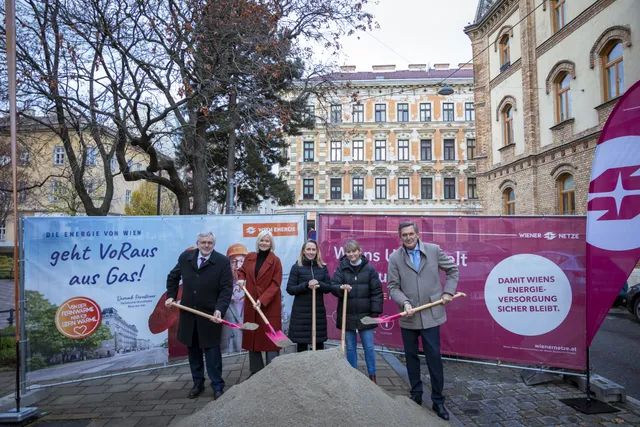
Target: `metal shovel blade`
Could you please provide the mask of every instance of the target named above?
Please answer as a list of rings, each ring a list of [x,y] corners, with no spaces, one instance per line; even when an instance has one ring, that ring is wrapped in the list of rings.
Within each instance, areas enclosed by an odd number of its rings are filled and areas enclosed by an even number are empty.
[[[224,325],[234,329],[251,330],[255,330],[259,327],[256,323],[248,322],[242,324],[236,323],[232,323],[225,320],[223,320],[222,323]]]
[[[275,331],[271,325],[272,324],[268,324],[270,331],[266,333],[267,337],[277,346],[281,348],[285,348],[293,344],[293,343],[281,330]]]
[[[392,320],[390,316],[382,316],[377,318],[373,318],[368,316],[366,316],[360,319],[360,320],[362,324],[369,325],[383,324]]]

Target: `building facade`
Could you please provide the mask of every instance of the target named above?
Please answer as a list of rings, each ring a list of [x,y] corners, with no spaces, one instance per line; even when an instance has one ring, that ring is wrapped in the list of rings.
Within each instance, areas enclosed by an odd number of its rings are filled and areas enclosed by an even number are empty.
[[[473,100],[473,67],[450,69],[448,64],[437,64],[430,70],[425,64],[409,65],[409,70],[396,71],[394,66],[374,66],[372,72],[357,72],[354,67],[343,67],[342,72],[330,77],[339,89],[327,105],[314,102],[307,107],[316,119],[316,129],[306,131],[300,136],[290,138],[288,150],[289,163],[282,171],[296,195],[295,207],[277,208],[278,212],[307,212],[312,222],[318,212],[332,212],[407,214],[471,214],[480,210],[477,198],[475,151],[475,116]],[[437,95],[443,80],[449,77],[445,82],[453,87],[454,93],[448,96]]]
[[[617,101],[627,88],[640,79],[640,8],[637,0],[479,0],[475,23],[464,29],[472,42],[474,59],[478,190],[485,214],[515,214],[560,215],[586,214],[591,167],[596,144],[603,126]]]
[[[114,338],[103,342],[102,347],[96,352],[101,353],[107,353],[102,355],[110,356],[116,353],[128,352],[136,350],[138,343],[138,331],[136,326],[128,323],[119,315],[116,309],[111,307],[103,309],[102,314],[103,317],[102,322],[109,327]]]
[[[69,161],[61,139],[45,125],[23,118],[18,129],[18,163],[19,187],[33,187],[28,190],[19,192],[19,214],[27,216],[58,216],[83,215],[84,208],[71,183],[71,174]],[[73,135],[76,155],[86,152],[85,169],[85,185],[96,206],[100,205],[104,196],[106,187],[102,160],[97,147],[89,144],[83,151],[78,137]],[[109,215],[123,215],[133,193],[144,181],[128,182],[117,172],[118,168],[114,153],[109,166],[115,175],[113,179],[113,195]],[[9,136],[9,129],[6,119],[0,119],[0,188],[11,188],[11,168]],[[0,253],[13,253],[13,225],[12,210],[7,202],[0,210]],[[129,147],[126,155],[130,169],[141,170],[147,167],[147,155]],[[10,201],[13,195],[8,192],[1,192],[0,201]]]

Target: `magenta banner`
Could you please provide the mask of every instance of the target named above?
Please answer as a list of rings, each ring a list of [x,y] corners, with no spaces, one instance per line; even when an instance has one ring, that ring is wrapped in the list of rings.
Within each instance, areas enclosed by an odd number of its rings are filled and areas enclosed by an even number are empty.
[[[363,252],[379,273],[385,294],[384,315],[398,313],[398,306],[388,298],[387,287],[388,256],[401,245],[397,232],[399,222],[410,220],[418,223],[422,241],[438,244],[458,266],[460,275],[457,291],[467,293],[467,298],[459,298],[447,306],[447,321],[442,327],[442,354],[484,359],[577,369],[585,369],[585,338],[586,268],[585,217],[460,217],[426,216],[422,217],[361,215],[319,214],[318,219],[318,238],[323,256],[332,275],[344,251],[343,245],[353,238],[360,242]],[[375,344],[398,349],[403,348],[398,321],[379,326],[375,331]],[[330,295],[325,297],[330,339],[340,339],[340,332],[335,326],[337,299]]]
[[[640,258],[640,82],[637,82],[620,98],[605,124],[595,152],[589,189],[587,223],[588,286],[587,299],[587,345],[590,345],[614,300]]]

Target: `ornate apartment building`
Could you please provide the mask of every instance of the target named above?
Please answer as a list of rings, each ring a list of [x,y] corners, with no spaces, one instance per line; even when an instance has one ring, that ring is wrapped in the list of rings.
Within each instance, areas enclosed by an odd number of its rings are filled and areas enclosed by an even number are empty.
[[[476,168],[475,115],[473,97],[473,67],[450,69],[448,64],[436,64],[432,70],[420,64],[409,66],[409,70],[396,71],[394,66],[374,66],[371,72],[359,72],[353,67],[343,67],[342,72],[331,76],[340,90],[328,106],[317,103],[309,104],[309,113],[318,118],[316,128],[289,139],[289,163],[282,171],[296,194],[296,206],[278,208],[279,212],[307,212],[312,222],[318,212],[413,214],[471,214],[480,210],[475,172]],[[439,96],[438,92],[445,78],[455,91],[451,96]]]
[[[640,78],[640,2],[633,0],[480,0],[474,23],[464,30],[473,42],[477,144],[477,183],[484,214],[585,214],[594,150],[603,126],[621,94]]]

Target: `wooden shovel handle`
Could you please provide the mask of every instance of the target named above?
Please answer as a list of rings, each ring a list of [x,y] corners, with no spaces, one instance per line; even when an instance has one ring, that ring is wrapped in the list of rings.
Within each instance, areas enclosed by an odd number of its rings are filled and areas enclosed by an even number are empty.
[[[312,289],[312,351],[316,351],[316,291],[315,287],[313,288]]]
[[[182,305],[179,303],[175,302],[171,305],[178,307],[178,308],[206,318],[210,320],[214,318],[214,316],[208,314],[198,310]]]
[[[346,332],[346,313],[348,296],[348,292],[345,288],[344,292],[343,303],[342,312],[341,345],[343,353],[345,352]]]
[[[413,309],[415,313],[416,312],[421,311],[425,309],[433,307],[437,305],[443,304],[443,300],[442,298],[434,302],[425,304],[417,307]],[[454,299],[460,297],[466,297],[465,293],[460,292],[455,294],[452,298]],[[405,316],[407,315],[407,311],[402,311],[404,312],[399,313],[400,317]]]
[[[246,296],[248,297],[254,307],[256,302],[247,290],[245,285],[242,285],[241,287],[245,293]],[[266,325],[270,324],[268,320],[260,308],[255,308],[255,309],[259,314],[262,318]]]

